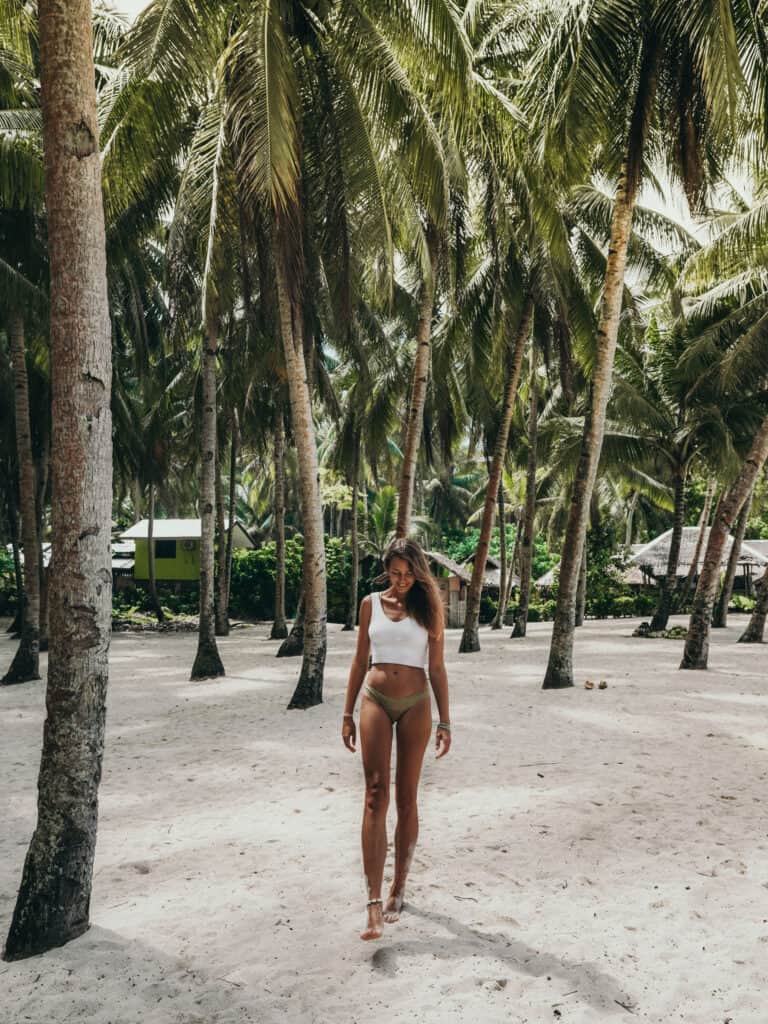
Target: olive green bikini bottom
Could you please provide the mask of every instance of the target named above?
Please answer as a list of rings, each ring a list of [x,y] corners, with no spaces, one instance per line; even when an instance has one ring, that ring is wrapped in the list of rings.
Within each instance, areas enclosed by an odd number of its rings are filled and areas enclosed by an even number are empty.
[[[365,685],[364,693],[384,709],[392,723],[396,723],[407,710],[429,697],[429,689],[425,687],[422,691],[401,697],[389,697],[372,687]]]

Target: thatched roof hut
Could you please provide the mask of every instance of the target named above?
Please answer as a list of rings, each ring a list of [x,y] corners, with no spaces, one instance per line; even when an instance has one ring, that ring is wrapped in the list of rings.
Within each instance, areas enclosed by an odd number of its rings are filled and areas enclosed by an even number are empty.
[[[672,532],[671,528],[644,546],[631,556],[631,560],[643,569],[657,577],[666,575]],[[677,576],[688,576],[694,556],[699,532],[699,527],[684,527]],[[768,563],[768,555],[762,554],[745,541],[742,545],[738,566],[743,571],[750,566],[753,570]],[[706,527],[700,553],[699,563],[696,569],[697,573],[701,570],[710,530]],[[727,564],[734,538],[729,534],[722,556],[722,568]]]

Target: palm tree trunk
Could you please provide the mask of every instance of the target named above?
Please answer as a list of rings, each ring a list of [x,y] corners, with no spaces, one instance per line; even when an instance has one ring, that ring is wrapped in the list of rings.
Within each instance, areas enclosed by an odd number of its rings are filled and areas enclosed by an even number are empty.
[[[650,624],[650,631],[665,631],[673,607],[677,585],[677,573],[685,520],[685,490],[687,466],[679,464],[675,471],[673,484],[674,496],[674,508],[672,532],[666,574],[661,585],[658,603]]]
[[[216,571],[214,607],[215,636],[226,636],[229,632],[229,626],[226,609],[226,540],[227,534],[223,492],[221,479],[222,467],[218,457],[219,447],[217,444],[217,454],[215,479],[216,525],[216,547],[215,551]]]
[[[411,387],[402,465],[400,478],[396,532],[398,538],[407,536],[409,531],[414,490],[414,483],[421,440],[430,363],[431,334],[438,269],[438,241],[436,229],[430,224],[425,232],[430,255],[431,275],[423,283],[417,332],[417,343]]]
[[[216,645],[214,596],[215,518],[217,461],[216,371],[218,332],[215,316],[211,310],[207,315],[202,350],[202,375],[203,397],[201,450],[200,501],[201,529],[200,550],[200,593],[198,647],[190,678],[194,680],[223,676],[225,671]]]
[[[713,628],[727,628],[728,606],[732,595],[737,569],[753,499],[754,489],[749,494],[737,517],[735,532],[724,579],[722,585],[720,594],[714,610],[712,624]]]
[[[573,653],[577,592],[591,499],[603,442],[607,404],[609,398],[622,302],[627,252],[637,188],[636,175],[629,178],[626,162],[620,174],[614,205],[599,327],[597,354],[591,385],[590,406],[585,417],[581,453],[573,489],[560,566],[558,594],[548,663],[543,684],[544,689],[569,687],[573,685]]]
[[[50,440],[46,432],[39,460],[36,464],[37,491],[36,500],[38,554],[38,564],[40,572],[40,620],[39,649],[41,653],[48,651],[48,584],[50,569],[50,558],[48,568],[44,565],[43,542],[45,531],[45,513],[50,467]]]
[[[504,490],[503,480],[500,480],[497,502],[498,506],[498,517],[500,544],[500,575],[499,600],[496,613],[490,627],[495,630],[500,629],[506,606],[505,600],[507,588],[507,553]]]
[[[586,594],[587,584],[587,545],[586,540],[583,547],[581,564],[579,574],[576,599],[575,620],[575,626],[580,628],[583,624],[585,615]]]
[[[21,959],[61,945],[88,930],[104,732],[111,616],[111,567],[110,534],[112,492],[111,379],[111,334],[107,291],[105,239],[93,56],[90,0],[39,0],[38,13],[50,283],[50,337],[52,393],[52,529],[54,574],[50,594],[50,646],[44,735],[38,789],[38,818],[24,866],[22,880],[4,953],[7,960]]]
[[[303,595],[304,599],[304,645],[301,673],[288,708],[307,708],[322,702],[322,691],[327,642],[326,574],[322,508],[319,487],[319,472],[309,382],[307,377],[302,339],[302,315],[300,304],[292,297],[284,254],[279,252],[276,262],[276,278],[281,329],[289,390],[293,427],[299,466],[301,504],[304,547]]]
[[[16,601],[17,606],[13,621],[9,625],[6,632],[10,634],[20,636],[23,622],[24,592],[22,563],[21,561],[18,514],[13,493],[13,488],[9,488],[8,498],[8,515],[10,530],[15,583]]]
[[[479,537],[474,559],[472,578],[468,590],[464,628],[459,653],[480,651],[478,627],[483,575],[491,536],[496,500],[509,438],[509,432],[521,371],[523,356],[530,329],[533,312],[533,299],[529,294],[525,299],[509,364],[501,418],[492,458]]]
[[[516,638],[526,636],[531,587],[536,500],[537,446],[538,422],[538,392],[535,361],[532,359],[528,437],[529,448],[526,471],[526,491],[522,527],[522,535],[520,553],[520,595],[518,605],[518,611],[511,637]]]
[[[768,618],[768,566],[757,584],[756,602],[748,625],[738,642],[743,643],[762,643],[765,629],[766,618]]]
[[[631,497],[630,503],[628,511],[625,532],[625,548],[630,548],[632,544],[632,540],[634,533],[634,518],[639,498],[639,491],[633,491]]]
[[[159,624],[166,620],[157,593],[154,532],[155,514],[155,492],[154,483],[149,483],[149,505],[148,528],[148,567],[150,598]]]
[[[711,478],[708,482],[703,505],[698,524],[697,539],[693,556],[680,598],[680,606],[684,607],[693,588],[694,582],[698,575],[705,533],[708,528],[715,486],[715,480]]]
[[[293,624],[290,631],[280,646],[276,654],[277,658],[299,656],[303,654],[304,646],[304,630],[305,610],[303,578]]]
[[[768,457],[768,417],[765,418],[757,434],[738,477],[728,492],[722,496],[716,511],[693,604],[683,658],[680,669],[706,669],[708,657],[710,620],[720,569],[723,548],[735,518],[754,486],[756,479]]]
[[[40,572],[34,463],[32,451],[28,386],[23,315],[15,308],[8,313],[7,325],[14,379],[15,411],[15,424],[21,512],[22,539],[24,551],[24,596],[20,642],[10,667],[0,683],[6,685],[39,679],[40,587]]]
[[[237,461],[239,452],[240,438],[239,415],[235,407],[232,414],[231,431],[230,456],[229,492],[228,498],[229,518],[227,533],[225,567],[225,585],[224,608],[227,631],[229,631],[229,612],[231,589],[232,567],[236,510]]]
[[[280,409],[274,433],[274,473],[275,479],[274,520],[276,569],[275,586],[275,615],[270,637],[274,639],[285,639],[288,635],[285,608],[286,578],[285,551],[285,458],[284,429],[281,410]]]
[[[344,631],[354,630],[357,619],[357,612],[359,577],[359,543],[358,520],[359,480],[359,466],[360,444],[358,439],[355,443],[355,450],[352,471],[352,488],[351,531],[351,554],[352,560],[350,594]]]

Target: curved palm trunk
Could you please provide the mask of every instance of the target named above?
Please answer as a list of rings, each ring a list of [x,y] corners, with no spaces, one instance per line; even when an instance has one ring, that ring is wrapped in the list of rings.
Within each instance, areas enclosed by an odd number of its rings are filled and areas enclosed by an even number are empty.
[[[500,482],[497,501],[500,544],[500,575],[499,598],[497,610],[491,624],[493,631],[501,628],[503,618],[506,605],[507,581],[508,577],[507,570],[507,554],[505,508],[503,489],[503,481]]]
[[[216,365],[218,341],[216,319],[211,312],[206,319],[202,356],[202,385],[203,393],[200,492],[201,535],[200,544],[200,593],[198,647],[190,678],[194,680],[223,676],[225,672],[216,644],[214,599],[215,519],[217,458],[216,453]]]
[[[528,435],[529,449],[526,470],[526,490],[520,551],[520,595],[516,620],[511,636],[517,638],[526,637],[531,587],[536,500],[537,446],[538,422],[538,390],[536,380],[536,367],[534,362],[531,368],[531,384]]]
[[[527,295],[524,303],[512,353],[512,358],[507,370],[507,378],[501,420],[495,443],[485,500],[479,538],[474,558],[472,578],[468,589],[466,614],[462,638],[459,649],[460,653],[480,651],[478,627],[483,577],[492,529],[497,494],[508,443],[509,432],[521,370],[525,345],[529,334],[533,310],[533,298]]]
[[[24,553],[24,594],[20,642],[10,667],[0,682],[3,686],[39,679],[40,601],[40,551],[38,539],[34,462],[32,452],[24,329],[24,320],[19,310],[11,309],[7,321],[14,380],[15,421],[21,514],[22,538]]]
[[[587,605],[587,542],[585,537],[584,542],[584,547],[581,553],[581,566],[579,569],[579,584],[576,590],[576,619],[574,624],[578,627],[584,625],[584,611]]]
[[[699,569],[705,533],[709,523],[715,486],[715,481],[711,478],[708,482],[703,505],[698,524],[697,538],[691,565],[687,574],[680,599],[681,608],[685,605],[693,588]]]
[[[286,575],[285,556],[285,455],[284,430],[281,411],[274,432],[274,463],[275,485],[274,510],[276,557],[275,600],[275,615],[270,635],[270,639],[285,639],[288,635],[285,610]]]
[[[111,610],[111,567],[110,534],[112,492],[111,379],[111,338],[106,275],[105,237],[92,50],[91,7],[89,0],[38,0],[46,200],[50,265],[50,334],[52,394],[52,532],[54,572],[50,597],[50,647],[43,746],[38,784],[38,818],[24,866],[22,880],[5,949],[6,960],[20,959],[61,945],[88,930],[92,874],[96,840],[98,796],[103,751]]]
[[[660,591],[658,603],[650,624],[650,630],[655,631],[665,630],[674,604],[677,585],[677,573],[684,527],[685,511],[685,488],[687,467],[679,466],[675,472],[673,484],[674,496],[674,505],[673,524],[666,573]]]
[[[753,499],[754,489],[749,494],[737,517],[735,532],[724,579],[722,584],[721,591],[714,610],[712,624],[713,628],[727,628],[728,606],[732,595],[737,569]]]
[[[358,519],[359,481],[359,442],[356,442],[352,473],[353,479],[351,521],[351,538],[352,574],[347,614],[344,631],[354,630],[357,619],[357,612],[359,577],[359,542]]]
[[[629,182],[626,163],[620,175],[614,205],[598,336],[597,356],[592,380],[590,405],[585,419],[580,458],[574,483],[560,567],[558,596],[548,663],[543,684],[544,689],[569,687],[573,685],[573,650],[577,592],[591,500],[604,437],[606,412],[610,391],[621,309],[628,246],[637,187],[635,177]]]
[[[728,492],[722,496],[716,511],[693,604],[681,669],[707,669],[711,613],[719,577],[723,548],[735,518],[754,486],[756,479],[768,457],[768,418],[767,416],[757,434],[738,477]]]
[[[426,232],[431,264],[431,277],[423,283],[417,332],[417,343],[411,387],[405,440],[399,490],[396,534],[398,538],[407,536],[409,531],[414,490],[414,482],[422,433],[424,412],[429,374],[431,334],[438,267],[438,244],[436,231],[430,224]]]
[[[308,708],[322,702],[322,687],[327,644],[326,574],[322,510],[319,488],[319,473],[309,385],[304,357],[300,306],[292,298],[283,254],[279,253],[276,262],[276,275],[280,320],[299,468],[304,550],[303,592],[304,600],[304,643],[302,667],[297,685],[288,708]]]
[[[739,638],[739,643],[762,643],[765,629],[766,618],[768,617],[768,566],[757,585],[757,591],[756,602],[748,626]]]
[[[164,622],[165,616],[157,594],[154,530],[155,516],[155,493],[154,484],[150,482],[149,489],[148,543],[148,570],[150,595],[153,609],[159,623]]]

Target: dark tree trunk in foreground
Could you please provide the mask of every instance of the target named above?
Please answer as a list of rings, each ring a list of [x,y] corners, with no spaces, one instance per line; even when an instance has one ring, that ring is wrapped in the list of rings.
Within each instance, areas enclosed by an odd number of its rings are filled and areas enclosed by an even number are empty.
[[[154,529],[155,519],[155,492],[154,483],[149,483],[149,506],[147,544],[148,542],[148,570],[150,595],[153,609],[159,623],[165,622],[165,616],[157,594],[155,551]]]
[[[498,490],[508,443],[509,433],[520,376],[524,352],[530,329],[533,312],[533,301],[531,296],[526,296],[523,307],[515,341],[510,354],[501,419],[494,447],[479,536],[474,558],[473,571],[468,591],[464,627],[459,649],[460,654],[480,651],[479,633],[478,629],[483,577],[490,541]]]
[[[673,485],[674,495],[674,517],[666,573],[661,586],[657,606],[650,623],[650,630],[661,631],[667,628],[669,618],[673,608],[677,586],[677,573],[684,527],[685,513],[685,495],[686,469],[679,466],[675,473]]]
[[[526,489],[525,502],[522,520],[522,532],[520,548],[520,591],[517,615],[511,637],[517,638],[526,636],[532,577],[532,566],[534,546],[534,534],[536,498],[537,446],[538,420],[538,392],[535,361],[532,360],[528,439],[529,448],[526,471]]]
[[[210,313],[206,316],[205,333],[203,340],[202,378],[203,394],[200,490],[201,535],[200,544],[200,595],[198,647],[190,678],[194,680],[223,676],[225,672],[217,647],[215,632],[214,583],[215,511],[215,476],[217,471],[216,442],[216,368],[218,333],[215,317]]]
[[[426,230],[426,239],[430,256],[431,272],[429,279],[423,281],[417,330],[416,351],[411,386],[399,490],[396,534],[398,538],[406,537],[409,532],[414,490],[414,483],[421,440],[430,364],[431,336],[438,269],[438,258],[439,244],[436,230],[430,223]]]
[[[302,667],[297,685],[288,707],[306,709],[322,702],[323,678],[327,647],[326,569],[322,509],[320,496],[318,461],[310,392],[303,347],[302,305],[289,284],[291,277],[285,252],[279,252],[276,263],[276,277],[281,330],[289,390],[293,428],[299,466],[300,492],[304,546],[303,596],[304,600],[304,638]],[[278,229],[282,235],[292,230],[287,224]]]
[[[219,460],[219,445],[217,436],[217,462],[214,480],[215,486],[216,523],[215,532],[216,541],[215,552],[215,563],[216,567],[215,578],[214,610],[215,636],[228,636],[229,628],[226,612],[226,519],[221,475],[223,470]]]
[[[715,606],[712,623],[713,628],[727,628],[728,608],[732,595],[739,560],[752,504],[753,490],[748,496],[737,517],[736,528],[727,566],[719,597]]]
[[[274,506],[274,524],[276,565],[275,588],[275,613],[270,638],[275,639],[285,639],[288,635],[285,607],[286,579],[285,550],[285,461],[284,426],[280,410],[274,433],[274,475],[275,479]]]
[[[97,827],[98,788],[102,765],[111,616],[111,557],[112,447],[110,401],[111,375],[111,337],[106,278],[105,237],[92,50],[91,7],[89,0],[38,0],[46,200],[50,265],[50,330],[52,401],[52,532],[54,573],[50,597],[50,647],[43,746],[38,784],[38,820],[27,855],[4,957],[16,960],[63,944],[87,931]]]
[[[751,491],[768,455],[768,416],[760,428],[738,477],[728,492],[722,496],[716,511],[693,604],[681,669],[707,669],[710,621],[720,570],[723,548],[735,518]]]
[[[20,642],[10,667],[0,683],[8,685],[39,679],[40,591],[40,548],[38,542],[35,473],[31,439],[29,397],[26,363],[24,320],[19,310],[13,308],[8,315],[7,324],[13,370],[15,405],[15,426],[21,512],[22,538],[24,553],[24,592]]]
[[[45,516],[46,500],[50,470],[50,439],[46,431],[42,452],[36,466],[37,490],[36,505],[37,523],[38,561],[40,580],[40,616],[39,649],[41,653],[48,651],[48,582],[50,575],[50,558],[48,568],[44,564],[43,541],[45,525]]]
[[[585,615],[587,576],[587,544],[585,538],[583,549],[577,589],[575,615],[575,626],[580,628],[583,624]]]
[[[768,616],[768,566],[757,584],[756,602],[748,625],[738,642],[743,643],[763,643],[766,620]]]
[[[508,577],[507,558],[506,524],[503,480],[500,480],[497,502],[498,506],[498,518],[500,542],[500,575],[499,598],[497,610],[491,625],[492,629],[496,630],[501,628],[506,606],[507,582]]]
[[[351,554],[352,562],[351,571],[352,575],[346,621],[344,627],[345,631],[354,630],[357,620],[358,589],[359,583],[359,541],[358,518],[359,482],[359,464],[360,442],[356,439],[352,473],[353,480],[352,487],[351,533]]]

